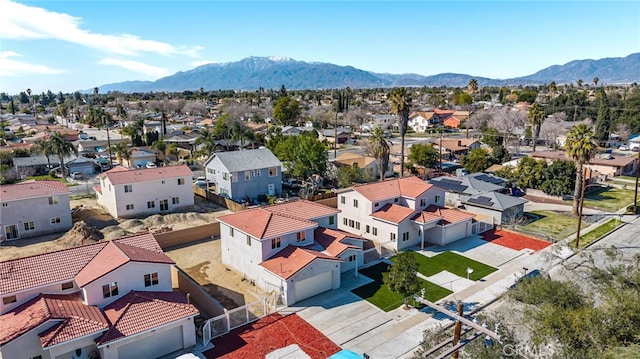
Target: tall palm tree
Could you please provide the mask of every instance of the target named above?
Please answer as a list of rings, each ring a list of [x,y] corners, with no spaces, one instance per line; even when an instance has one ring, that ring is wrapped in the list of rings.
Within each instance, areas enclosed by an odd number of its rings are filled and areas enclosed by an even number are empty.
[[[593,131],[583,123],[582,123],[572,127],[568,133],[564,146],[567,154],[575,161],[577,169],[572,212],[574,216],[578,216],[578,207],[581,195],[583,174],[583,165],[596,155],[597,145],[594,139],[595,136]]]
[[[200,130],[200,134],[198,138],[196,138],[195,142],[195,146],[203,145],[202,149],[198,151],[203,155],[208,156],[214,152],[216,147],[215,138],[214,134],[207,129],[204,128]]]
[[[120,164],[122,165],[124,160],[128,161],[130,158],[130,152],[127,144],[126,141],[122,141],[112,146],[112,151],[115,152],[117,158]]]
[[[42,139],[43,140],[38,140],[36,143],[37,152],[43,155],[47,158],[47,169],[49,170],[51,169],[50,156],[55,154],[53,151],[50,140]]]
[[[372,154],[376,159],[378,169],[380,176],[380,181],[384,181],[386,170],[388,166],[389,159],[390,149],[388,142],[384,138],[384,132],[380,127],[376,127],[372,132],[369,138],[369,142],[370,150]]]
[[[393,90],[391,93],[389,100],[391,111],[399,117],[399,128],[401,136],[401,172],[400,176],[404,177],[404,164],[405,160],[404,156],[405,144],[405,137],[407,132],[408,120],[412,99],[404,87],[400,87]]]
[[[65,141],[62,135],[58,132],[54,132],[49,140],[51,148],[51,151],[59,156],[62,178],[66,178],[66,170],[64,162],[64,157],[69,155],[73,153],[73,154],[77,155],[77,149],[70,143]]]
[[[534,103],[533,107],[529,110],[528,115],[529,120],[531,125],[532,135],[533,148],[533,152],[535,152],[537,138],[539,134],[541,125],[544,121],[545,117],[544,111],[542,107],[539,103]]]
[[[599,83],[599,79],[597,76],[593,78],[594,87],[597,87],[598,81]]]
[[[474,93],[478,90],[478,83],[476,79],[471,79],[469,82],[468,86],[468,90],[473,94]]]

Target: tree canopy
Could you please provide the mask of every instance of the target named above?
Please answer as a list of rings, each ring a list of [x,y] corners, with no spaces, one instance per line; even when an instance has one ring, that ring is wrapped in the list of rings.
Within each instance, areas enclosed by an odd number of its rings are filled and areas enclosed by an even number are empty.
[[[410,148],[409,155],[408,157],[411,162],[417,165],[429,168],[434,166],[438,163],[439,157],[439,152],[434,148],[433,144],[418,144],[413,144]]]
[[[416,274],[418,269],[418,264],[411,254],[410,252],[402,252],[394,257],[392,266],[390,266],[388,271],[383,273],[383,282],[391,291],[402,295],[405,299],[405,307],[408,302],[408,297],[416,293],[419,288],[419,282]]]
[[[303,134],[296,136],[286,136],[275,145],[274,151],[274,155],[283,162],[288,171],[294,176],[306,178],[314,174],[324,174],[327,167],[328,155],[325,146],[319,141],[310,132],[303,132]]]
[[[285,126],[291,126],[296,124],[297,119],[300,115],[301,111],[300,105],[298,101],[294,100],[287,96],[283,96],[278,99],[273,108],[273,112],[274,118],[280,125]]]

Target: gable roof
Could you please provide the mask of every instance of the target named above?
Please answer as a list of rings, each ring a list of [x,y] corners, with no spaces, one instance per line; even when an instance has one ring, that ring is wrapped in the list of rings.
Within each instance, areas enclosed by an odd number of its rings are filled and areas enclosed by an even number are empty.
[[[103,173],[100,177],[105,177],[109,179],[111,183],[115,185],[122,184],[138,183],[143,182],[164,179],[182,177],[192,177],[193,173],[187,165],[178,165],[174,166],[167,166],[154,168],[132,169],[128,170],[120,166],[118,166],[113,169]]]
[[[477,140],[473,139],[459,138],[461,139],[452,138],[454,139],[442,139],[441,142],[443,148],[452,151],[459,151],[468,150],[473,144],[479,143]]]
[[[529,201],[520,198],[496,192],[487,192],[480,194],[474,195],[461,202],[467,205],[488,208],[497,210],[502,211],[528,202]]]
[[[96,340],[97,346],[102,346],[114,341],[180,320],[198,315],[199,311],[196,307],[188,303],[185,297],[179,293],[173,292],[152,292],[132,291],[103,308],[104,314],[112,324],[108,331]]]
[[[38,255],[0,262],[0,296],[28,289],[60,282],[71,281],[110,241],[102,241],[97,243]],[[112,241],[156,252],[163,253],[152,233],[145,233],[116,239]]]
[[[39,334],[41,343],[43,348],[109,329],[109,323],[97,307],[83,304],[76,295],[63,295],[41,294],[36,297],[11,310],[0,317],[0,346],[6,344],[50,320],[60,321],[59,323]]]
[[[284,279],[288,279],[315,260],[320,259],[343,261],[342,259],[327,255],[317,251],[293,245],[288,245],[270,258],[259,264],[263,267]]]
[[[475,217],[475,215],[468,212],[462,211],[457,209],[447,208],[440,207],[432,204],[427,207],[424,211],[425,212],[432,215],[441,217],[439,224],[442,225],[446,225],[461,222]]]
[[[472,195],[480,193],[496,191],[501,190],[505,188],[506,181],[499,177],[492,175],[478,172],[461,177],[439,177],[429,180],[429,183],[450,192],[459,193],[463,193]]]
[[[219,152],[214,153],[205,163],[205,168],[214,158],[218,158],[229,172],[235,172],[273,167],[282,167],[282,163],[278,159],[270,150],[265,148],[266,149],[259,149],[235,151]]]
[[[416,212],[413,209],[406,207],[394,204],[386,204],[375,212],[371,214],[371,217],[377,218],[383,220],[396,224],[398,224],[408,218]]]
[[[67,194],[72,193],[70,189],[62,183],[58,181],[29,181],[16,184],[6,185],[2,185],[0,188],[0,201],[4,202],[20,200],[30,198]]]
[[[410,176],[402,178],[353,186],[351,188],[367,199],[373,202],[396,197],[417,198],[428,190],[433,186],[414,176]]]
[[[331,256],[336,257],[338,256],[346,250],[350,248],[359,249],[357,246],[344,243],[341,241],[347,238],[354,239],[365,239],[361,237],[341,230],[322,227],[318,227],[314,232],[314,241],[323,248],[323,252]]]
[[[630,164],[637,160],[637,156],[612,156],[612,159],[600,158],[596,157],[589,160],[588,164],[595,165],[615,167],[625,167]],[[539,151],[528,154],[530,157],[537,158],[553,160],[563,160],[574,161],[571,157],[566,155],[565,151],[557,151],[551,152]]]
[[[343,153],[336,158],[334,162],[340,164],[348,166],[355,164],[357,164],[359,168],[366,168],[370,164],[375,162],[376,160],[374,157],[364,156],[358,154],[350,153]]]
[[[307,200],[297,200],[280,204],[276,204],[263,208],[273,213],[292,216],[308,220],[311,220],[339,213],[341,212],[337,209]]]
[[[435,114],[436,116],[436,113],[432,111],[415,111],[417,112],[413,112],[409,117],[410,120],[414,120],[413,119],[418,117],[419,116],[425,120],[427,120],[427,121],[434,117]]]

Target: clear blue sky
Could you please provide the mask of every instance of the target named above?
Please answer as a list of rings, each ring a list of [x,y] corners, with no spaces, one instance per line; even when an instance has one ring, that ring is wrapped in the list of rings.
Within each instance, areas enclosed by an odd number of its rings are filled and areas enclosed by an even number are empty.
[[[36,94],[47,90],[69,92],[127,80],[154,80],[210,62],[232,62],[250,56],[284,56],[307,62],[327,62],[375,72],[433,74],[452,72],[492,78],[505,78],[528,75],[546,67],[575,60],[625,56],[640,51],[640,1],[445,1],[279,1],[151,1],[24,1],[0,0],[0,92],[17,93],[30,87]]]

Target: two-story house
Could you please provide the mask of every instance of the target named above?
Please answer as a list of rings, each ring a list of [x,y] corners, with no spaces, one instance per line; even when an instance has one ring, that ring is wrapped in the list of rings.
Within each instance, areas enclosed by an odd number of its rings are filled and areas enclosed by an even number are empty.
[[[66,231],[72,227],[72,219],[69,198],[71,192],[67,186],[57,181],[31,181],[10,185],[4,185],[0,187],[0,229],[1,227],[0,240],[13,240],[46,234]]]
[[[120,166],[99,175],[99,184],[93,188],[97,194],[97,202],[106,209],[114,218],[128,218],[159,213],[167,213],[180,208],[194,206],[194,196],[191,182],[193,173],[186,165],[178,165],[154,168],[128,169]]]
[[[440,123],[440,118],[435,112],[431,111],[417,111],[410,114],[408,123],[408,127],[412,128],[416,133],[424,133],[428,128],[432,128]]]
[[[336,228],[338,210],[312,202],[300,200],[264,207],[251,209],[219,217],[221,242],[222,261],[225,265],[239,272],[256,285],[268,292],[274,291],[282,295],[285,303],[289,305],[323,292],[340,287],[341,273],[351,270],[355,272],[362,266],[364,238]]]
[[[209,183],[213,183],[217,194],[239,201],[250,199],[255,200],[264,195],[274,196],[282,193],[282,164],[269,149],[255,149],[249,150],[222,152],[216,152],[205,162],[206,178]]]
[[[186,297],[172,290],[171,268],[174,262],[164,254],[152,234],[147,233],[9,261],[0,262],[0,274],[3,278],[0,287],[0,358],[98,358],[108,359],[155,358],[194,346],[196,342],[194,319],[199,313]]]
[[[422,246],[426,243],[444,245],[471,235],[473,214],[455,209],[444,208],[444,191],[416,177],[412,176],[397,179],[354,186],[340,191],[338,195],[338,208],[340,212],[338,216],[338,228],[355,233],[365,238],[373,240],[381,249],[392,250],[399,250],[418,245]]]

